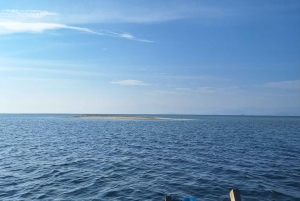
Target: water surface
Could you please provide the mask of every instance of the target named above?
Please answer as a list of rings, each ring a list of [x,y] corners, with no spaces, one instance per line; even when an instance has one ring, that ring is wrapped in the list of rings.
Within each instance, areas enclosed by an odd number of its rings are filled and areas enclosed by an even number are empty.
[[[231,188],[239,188],[243,200],[300,200],[300,117],[265,117],[243,116],[183,116],[169,115],[160,117],[174,118],[178,120],[127,120],[67,118],[71,115],[0,115],[0,200],[104,200],[163,200],[165,195],[172,195],[174,200],[180,200],[184,197],[190,196],[195,197],[199,200],[229,200],[229,192]]]

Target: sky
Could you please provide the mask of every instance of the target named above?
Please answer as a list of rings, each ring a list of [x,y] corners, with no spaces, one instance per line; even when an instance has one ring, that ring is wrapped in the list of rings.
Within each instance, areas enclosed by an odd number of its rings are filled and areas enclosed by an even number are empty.
[[[12,0],[0,2],[0,113],[59,113],[144,114],[210,114],[233,115],[300,115],[300,0],[261,0],[241,1],[235,0],[219,1],[184,0],[165,1],[159,0],[127,1],[113,0],[107,1],[87,0],[83,1],[65,0]]]

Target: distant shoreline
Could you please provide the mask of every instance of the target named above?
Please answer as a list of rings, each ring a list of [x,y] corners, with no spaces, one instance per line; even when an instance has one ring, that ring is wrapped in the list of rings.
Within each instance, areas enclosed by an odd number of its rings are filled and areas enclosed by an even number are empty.
[[[73,116],[72,118],[90,119],[106,119],[123,120],[173,120],[173,118],[168,118],[147,116],[123,115],[100,115],[102,114],[97,115],[91,114],[92,115],[87,114],[89,115],[85,115]]]

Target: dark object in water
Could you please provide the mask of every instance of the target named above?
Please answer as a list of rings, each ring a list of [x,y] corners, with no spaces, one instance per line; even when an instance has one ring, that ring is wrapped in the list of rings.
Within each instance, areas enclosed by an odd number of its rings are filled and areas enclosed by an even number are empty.
[[[172,200],[171,196],[166,196],[165,199],[165,201],[172,201]]]

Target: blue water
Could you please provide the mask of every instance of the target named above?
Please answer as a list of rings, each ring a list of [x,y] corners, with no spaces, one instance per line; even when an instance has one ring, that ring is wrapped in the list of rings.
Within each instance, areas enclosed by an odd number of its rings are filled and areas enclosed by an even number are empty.
[[[184,197],[194,197],[198,200],[229,200],[229,191],[233,188],[240,189],[242,200],[300,200],[300,117],[207,116],[168,116],[178,120],[114,120],[67,118],[69,115],[0,115],[0,200],[104,200],[151,200],[155,201],[164,200],[164,196],[171,195],[174,200],[180,200]]]

